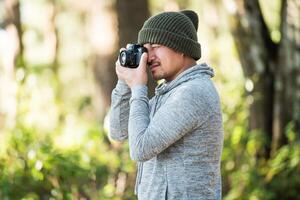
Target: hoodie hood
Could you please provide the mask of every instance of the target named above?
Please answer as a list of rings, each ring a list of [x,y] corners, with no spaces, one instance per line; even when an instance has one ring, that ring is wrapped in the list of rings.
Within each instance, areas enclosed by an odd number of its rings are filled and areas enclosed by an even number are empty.
[[[205,76],[207,76],[210,78],[214,77],[214,72],[212,68],[205,63],[203,63],[194,66],[184,71],[180,74],[173,80],[169,82],[164,82],[157,86],[155,90],[155,94],[157,95],[161,95],[168,92],[169,91],[187,81],[197,78]]]

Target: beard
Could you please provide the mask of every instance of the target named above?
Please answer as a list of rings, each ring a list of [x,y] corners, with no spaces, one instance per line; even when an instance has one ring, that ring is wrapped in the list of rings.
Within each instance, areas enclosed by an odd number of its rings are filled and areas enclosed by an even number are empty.
[[[148,62],[149,70],[151,73],[152,79],[156,81],[163,79],[164,79],[164,76],[161,70],[161,63],[158,61],[151,61],[153,62]]]

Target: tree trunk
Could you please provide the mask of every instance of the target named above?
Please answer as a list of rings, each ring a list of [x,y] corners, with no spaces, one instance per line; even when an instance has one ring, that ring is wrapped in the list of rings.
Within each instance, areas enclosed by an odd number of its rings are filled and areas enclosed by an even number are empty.
[[[92,45],[94,53],[93,56],[93,73],[95,78],[96,84],[96,95],[94,98],[94,102],[96,110],[98,121],[103,122],[105,116],[109,108],[110,104],[110,100],[111,92],[115,85],[117,79],[115,71],[115,63],[117,55],[116,51],[117,47],[116,42],[117,38],[117,34],[115,33],[116,25],[116,13],[113,2],[107,0],[105,1],[94,1],[88,16],[89,24],[89,28],[88,32]]]
[[[96,104],[97,111],[97,115],[100,122],[103,122],[105,116],[110,106],[111,98],[111,92],[113,89],[117,81],[117,79],[115,71],[115,65],[117,52],[116,52],[109,55],[103,55],[99,54],[95,55],[95,62],[93,67],[94,75],[96,80],[98,93],[97,97],[97,106]]]
[[[10,26],[13,26],[16,30],[16,36],[11,35],[14,37],[16,43],[15,44],[16,46],[14,47],[15,51],[14,58],[14,67],[24,67],[23,56],[23,52],[24,46],[22,40],[23,31],[22,30],[21,21],[20,4],[19,0],[5,0],[5,13],[6,15],[4,21],[4,25],[5,29],[10,28]],[[9,30],[6,31],[10,32]]]
[[[296,3],[296,0],[282,0],[281,25],[281,39],[279,43],[275,43],[271,39],[269,31],[264,19],[262,13],[258,0],[238,0],[236,4],[236,10],[231,16],[231,20],[232,30],[238,51],[244,74],[248,82],[252,82],[254,87],[248,91],[248,97],[251,103],[250,106],[249,129],[252,131],[257,131],[265,136],[266,142],[263,149],[259,152],[260,156],[269,157],[281,146],[287,142],[283,131],[290,121],[295,125],[295,130],[299,132],[300,112],[300,81],[298,77],[300,77],[300,53],[299,10],[300,5]]]
[[[111,92],[115,86],[117,79],[115,71],[115,64],[120,48],[125,47],[127,43],[136,43],[138,32],[142,26],[144,21],[148,18],[149,12],[147,0],[117,0],[115,4],[106,2],[100,3],[100,8],[94,11],[100,14],[99,9],[102,10],[101,15],[94,17],[97,21],[94,26],[102,27],[103,35],[97,37],[103,37],[104,42],[94,43],[95,49],[94,65],[93,69],[99,92],[98,93],[96,103],[97,111],[99,120],[102,121],[110,105]],[[150,97],[154,94],[154,90],[156,83],[153,81],[149,81],[148,85]],[[118,26],[118,31],[115,35],[115,31]]]
[[[4,12],[5,12],[3,25],[5,32],[5,44],[1,44],[3,48],[3,71],[0,76],[1,82],[4,86],[0,86],[1,91],[0,94],[0,113],[4,113],[0,115],[0,126],[14,127],[16,120],[18,107],[17,96],[17,89],[14,84],[15,80],[15,76],[16,68],[20,67],[25,68],[25,65],[23,61],[23,48],[22,37],[23,33],[21,23],[20,4],[18,0],[5,0],[4,5]]]
[[[47,38],[48,46],[50,47],[52,59],[51,65],[51,69],[53,72],[54,77],[55,81],[55,93],[56,99],[58,104],[61,104],[63,100],[62,99],[62,90],[63,90],[59,74],[60,68],[59,58],[58,58],[60,47],[60,43],[58,35],[58,30],[56,24],[57,13],[59,13],[59,5],[56,0],[49,0],[49,11],[50,9],[49,16],[48,28],[45,32],[45,38]]]
[[[125,47],[129,43],[137,43],[137,39],[139,30],[142,28],[144,21],[148,18],[150,14],[149,10],[148,1],[146,0],[117,0],[116,3],[116,8],[118,15],[118,29],[119,43],[119,47]],[[154,94],[154,89],[156,85],[156,83],[152,78],[148,70],[148,80],[149,97],[152,97]]]
[[[276,73],[275,99],[274,110],[275,110],[273,127],[274,127],[272,147],[273,152],[285,142],[284,130],[289,122],[291,122],[295,129],[296,133],[300,133],[300,19],[300,3],[296,0],[282,0],[281,21],[281,25],[280,29],[281,35],[281,40],[279,44],[278,59]]]

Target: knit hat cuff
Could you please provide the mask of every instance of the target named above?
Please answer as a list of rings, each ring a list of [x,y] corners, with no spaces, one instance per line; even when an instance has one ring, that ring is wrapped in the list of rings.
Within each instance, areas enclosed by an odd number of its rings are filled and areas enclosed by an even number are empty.
[[[174,50],[185,54],[197,60],[201,57],[201,47],[199,43],[186,37],[164,30],[149,28],[144,28],[139,32],[138,41],[139,44],[151,43],[152,44],[161,44],[173,49]]]

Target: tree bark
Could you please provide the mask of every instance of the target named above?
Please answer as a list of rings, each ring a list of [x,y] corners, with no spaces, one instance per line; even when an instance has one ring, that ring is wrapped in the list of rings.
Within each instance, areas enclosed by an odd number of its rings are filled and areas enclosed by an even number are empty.
[[[274,127],[272,146],[272,153],[286,141],[284,133],[287,124],[291,122],[295,129],[296,133],[300,133],[300,62],[300,3],[296,0],[282,0],[281,17],[281,25],[280,29],[281,35],[281,39],[279,44],[278,59],[276,73],[276,84],[275,91],[276,97],[274,106],[275,110],[273,127]]]
[[[116,3],[116,8],[118,15],[118,27],[119,47],[125,47],[129,43],[137,43],[138,33],[139,31],[142,27],[145,20],[149,17],[150,13],[148,4],[148,0],[117,0]],[[148,70],[148,85],[149,97],[152,97],[154,94],[154,89],[156,85],[156,82],[152,79],[151,75]]]
[[[147,0],[117,0],[115,4],[109,3],[102,3],[102,9],[106,10],[106,13],[102,12],[102,17],[98,17],[98,22],[103,21],[107,20],[105,15],[110,15],[113,22],[111,27],[106,27],[106,29],[118,29],[117,35],[110,35],[106,42],[112,40],[108,46],[97,44],[94,60],[94,65],[93,69],[98,89],[100,91],[97,96],[97,111],[99,120],[103,121],[105,115],[110,105],[111,97],[111,92],[115,86],[117,81],[117,77],[115,71],[115,64],[119,51],[120,47],[126,47],[126,43],[137,43],[137,38],[138,32],[141,28],[144,22],[149,16],[149,10]],[[150,98],[154,93],[154,89],[156,84],[153,80],[152,82],[148,72],[149,82],[148,81],[149,94]],[[108,47],[111,50],[105,51]],[[116,27],[115,28],[114,23],[117,23]],[[101,26],[101,23],[96,26]],[[115,40],[117,41],[115,45]]]
[[[90,26],[88,31],[92,45],[94,53],[92,57],[92,64],[93,68],[92,68],[96,83],[96,95],[94,98],[94,103],[96,110],[97,117],[100,122],[103,122],[105,116],[110,106],[110,100],[111,92],[114,87],[116,83],[117,79],[115,71],[115,63],[117,55],[116,48],[117,50],[116,42],[117,38],[117,34],[115,33],[116,25],[116,11],[114,7],[114,3],[107,1],[94,1],[91,11],[88,16]]]
[[[61,81],[59,76],[60,66],[58,55],[59,55],[60,45],[59,35],[58,30],[56,24],[57,13],[59,13],[59,5],[56,0],[49,0],[49,11],[50,9],[49,18],[49,22],[48,28],[45,32],[45,38],[47,38],[48,46],[52,49],[50,49],[52,57],[51,68],[53,72],[54,77],[55,81],[55,93],[56,99],[60,105],[62,102],[62,93],[63,87],[62,89]]]
[[[4,46],[3,68],[3,72],[0,77],[5,85],[4,88],[0,87],[1,90],[3,90],[0,95],[1,104],[5,106],[0,106],[0,125],[3,126],[13,127],[15,125],[18,111],[17,90],[14,83],[15,81],[15,72],[18,67],[26,68],[23,59],[23,46],[22,37],[23,33],[21,23],[20,2],[17,0],[4,0],[4,12],[5,12],[3,24],[0,25],[4,27],[6,39]]]
[[[4,21],[4,26],[6,30],[8,28],[6,27],[12,26],[16,29],[17,33],[17,37],[15,37],[16,43],[17,46],[14,49],[16,50],[14,58],[14,67],[24,67],[23,56],[24,46],[22,41],[23,29],[22,31],[21,19],[20,4],[19,0],[5,0],[5,11],[6,15]],[[16,62],[19,61],[19,63]]]
[[[252,82],[254,86],[253,90],[248,91],[248,97],[251,101],[250,107],[249,128],[252,131],[257,131],[264,135],[265,139],[264,149],[259,152],[260,156],[268,157],[275,153],[278,148],[287,142],[284,133],[284,129],[290,121],[295,125],[295,130],[299,132],[300,109],[299,90],[300,81],[298,77],[300,77],[300,50],[299,46],[300,42],[299,23],[299,3],[295,0],[282,0],[281,25],[281,39],[279,43],[275,43],[271,39],[269,31],[264,19],[262,13],[258,0],[238,0],[236,3],[236,11],[231,16],[231,20],[232,30],[242,66],[244,74],[247,80]]]

